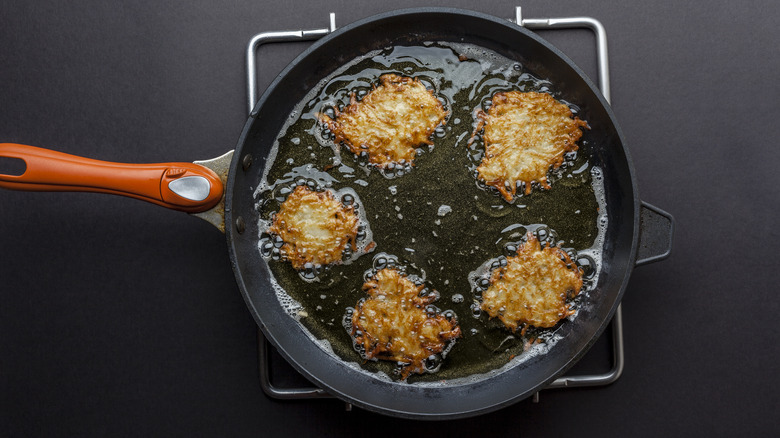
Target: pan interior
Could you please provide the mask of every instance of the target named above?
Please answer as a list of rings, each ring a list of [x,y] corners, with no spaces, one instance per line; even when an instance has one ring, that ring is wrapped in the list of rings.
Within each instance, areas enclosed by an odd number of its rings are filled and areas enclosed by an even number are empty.
[[[556,329],[532,329],[523,334],[511,332],[479,311],[480,284],[490,275],[490,266],[513,254],[528,230],[535,232],[549,244],[560,245],[588,268],[585,290],[571,304],[576,308],[588,300],[588,291],[597,281],[605,221],[603,193],[599,184],[600,169],[589,160],[592,150],[587,133],[577,152],[569,153],[560,169],[550,173],[551,190],[537,188],[509,204],[496,191],[476,181],[476,168],[485,153],[481,139],[473,134],[477,121],[474,111],[488,108],[494,93],[511,90],[544,92],[569,105],[577,116],[578,107],[555,90],[555,85],[516,62],[477,45],[443,42],[430,42],[417,46],[390,46],[356,58],[327,78],[295,107],[274,145],[262,182],[255,193],[259,215],[260,244],[279,288],[279,298],[316,339],[342,359],[380,376],[394,378],[398,375],[396,363],[385,361],[364,361],[354,349],[348,332],[350,324],[349,312],[365,294],[361,288],[368,271],[393,262],[421,279],[440,296],[435,306],[456,312],[462,333],[444,359],[436,357],[430,364],[437,372],[410,376],[409,382],[449,380],[487,373],[546,351],[557,341]],[[373,169],[345,148],[335,145],[316,116],[348,105],[351,95],[364,96],[389,72],[418,79],[444,101],[450,115],[434,136],[432,146],[422,146],[412,168],[397,173]],[[365,215],[377,249],[348,263],[331,265],[312,281],[293,269],[290,264],[271,259],[272,237],[263,232],[292,188],[301,184],[356,193],[361,212]]]

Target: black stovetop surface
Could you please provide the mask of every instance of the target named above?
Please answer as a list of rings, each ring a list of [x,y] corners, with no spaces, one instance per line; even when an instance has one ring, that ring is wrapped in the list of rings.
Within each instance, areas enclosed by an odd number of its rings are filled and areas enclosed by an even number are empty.
[[[605,25],[609,38],[612,103],[632,155],[641,198],[674,214],[677,223],[671,258],[635,270],[623,301],[627,367],[622,377],[609,387],[542,391],[539,403],[526,400],[496,412],[472,419],[430,423],[393,419],[356,409],[349,411],[337,400],[279,401],[267,398],[258,385],[255,325],[235,285],[223,236],[205,222],[137,201],[97,195],[0,192],[0,413],[0,430],[7,436],[205,435],[230,436],[356,436],[377,431],[411,435],[480,433],[486,436],[556,436],[568,433],[590,436],[724,435],[730,433],[765,436],[778,429],[772,414],[778,404],[778,330],[774,329],[779,300],[775,298],[780,190],[774,176],[780,156],[773,142],[780,136],[776,54],[778,5],[772,1],[717,2],[706,7],[675,2],[544,2],[536,0],[520,3],[527,18],[592,15]],[[309,0],[279,4],[243,1],[218,4],[196,0],[182,4],[151,2],[124,4],[89,1],[77,6],[34,2],[0,3],[0,141],[24,143],[110,161],[131,162],[188,161],[211,158],[233,148],[246,118],[244,53],[249,37],[261,31],[327,26],[328,12],[335,12],[339,26],[393,8],[419,6],[407,0],[388,5],[338,1],[327,7]],[[580,30],[540,34],[565,51],[589,74],[595,74],[592,33]],[[263,88],[306,44],[264,47],[260,84]],[[602,338],[573,372],[599,372],[610,368],[609,338]],[[510,19],[516,3],[493,1],[478,3],[433,1],[425,5],[463,7]],[[281,386],[305,383],[276,355],[271,356],[275,382]]]

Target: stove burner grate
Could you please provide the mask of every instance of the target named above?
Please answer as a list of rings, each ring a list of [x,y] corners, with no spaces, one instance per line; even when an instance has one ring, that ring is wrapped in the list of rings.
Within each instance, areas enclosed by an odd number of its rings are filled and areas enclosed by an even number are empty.
[[[559,29],[587,29],[593,31],[596,37],[596,50],[599,87],[607,102],[610,102],[610,93],[607,40],[605,29],[601,23],[595,19],[587,17],[543,18],[522,18],[521,7],[516,7],[513,22],[528,29],[542,30]],[[252,37],[247,47],[246,56],[248,100],[248,113],[252,111],[258,98],[257,83],[257,50],[262,45],[272,43],[311,41],[316,40],[336,30],[335,13],[329,13],[329,28],[306,30],[262,32]],[[605,386],[615,382],[623,372],[624,362],[623,328],[621,307],[619,305],[610,324],[612,336],[612,367],[603,373],[576,375],[565,375],[557,379],[542,390],[562,388]],[[271,381],[271,364],[270,351],[272,347],[258,328],[258,342],[259,376],[262,389],[270,398],[290,400],[295,399],[332,398],[326,391],[316,387],[282,387],[274,385]],[[539,391],[532,396],[533,402],[539,402]],[[351,410],[351,405],[347,403],[347,410]]]

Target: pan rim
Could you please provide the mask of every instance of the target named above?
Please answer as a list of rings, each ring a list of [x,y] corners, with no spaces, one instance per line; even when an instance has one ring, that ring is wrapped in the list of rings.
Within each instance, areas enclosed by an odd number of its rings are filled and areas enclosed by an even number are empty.
[[[292,61],[266,89],[251,113],[240,136],[231,165],[226,190],[225,217],[227,226],[226,233],[231,262],[241,293],[253,317],[267,338],[296,370],[330,393],[364,409],[405,418],[434,419],[463,418],[490,412],[519,401],[553,381],[581,358],[604,331],[619,305],[635,263],[639,232],[639,211],[640,205],[633,165],[621,131],[610,106],[587,76],[565,55],[552,45],[526,29],[502,19],[482,13],[454,8],[423,7],[397,10],[371,16],[345,26],[315,42]],[[237,190],[236,177],[242,170],[241,163],[250,130],[268,97],[284,80],[295,65],[330,41],[361,27],[378,21],[412,15],[418,16],[424,14],[452,14],[476,20],[486,20],[498,26],[511,27],[511,31],[519,32],[535,41],[560,59],[575,71],[600,102],[612,122],[623,151],[631,184],[631,200],[633,213],[632,240],[627,256],[625,269],[619,282],[619,290],[606,318],[581,350],[543,381],[526,391],[494,403],[443,412],[410,412],[386,406],[356,397],[341,390],[313,373],[299,361],[293,355],[276,336],[275,327],[269,327],[251,297],[241,271],[236,245],[240,233],[236,230],[233,206],[234,195],[246,194],[244,190]],[[428,387],[404,383],[398,383],[390,387],[403,388],[415,387],[420,391],[429,391]],[[475,383],[462,383],[445,387],[445,391],[456,387],[469,389]],[[477,385],[487,383],[498,376],[476,381]],[[398,396],[396,390],[391,390],[392,396]],[[509,370],[500,374],[509,374]]]

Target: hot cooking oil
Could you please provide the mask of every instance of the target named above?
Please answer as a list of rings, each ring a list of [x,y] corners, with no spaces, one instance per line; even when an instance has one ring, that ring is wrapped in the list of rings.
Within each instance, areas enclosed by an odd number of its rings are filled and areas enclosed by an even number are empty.
[[[516,250],[526,232],[535,232],[541,241],[563,247],[582,268],[586,285],[573,307],[588,299],[587,288],[598,280],[606,219],[601,170],[589,161],[593,147],[588,130],[583,134],[578,151],[567,154],[562,167],[549,173],[550,190],[534,189],[530,195],[519,195],[512,204],[505,201],[498,192],[476,180],[476,169],[485,151],[479,133],[475,133],[477,110],[487,110],[494,93],[512,90],[546,92],[569,106],[577,117],[587,120],[575,103],[556,92],[555,84],[536,76],[523,65],[477,46],[433,41],[423,46],[396,46],[373,52],[350,62],[324,80],[297,106],[277,139],[255,196],[260,218],[260,230],[264,230],[278,207],[295,185],[303,184],[353,195],[374,245],[348,257],[347,263],[333,264],[309,279],[275,256],[271,237],[259,235],[258,251],[267,259],[276,280],[275,292],[286,310],[302,324],[323,347],[356,367],[389,379],[396,375],[396,363],[365,361],[355,348],[344,321],[364,295],[361,288],[367,274],[379,264],[391,261],[422,280],[439,295],[435,307],[456,314],[462,334],[443,360],[437,359],[430,364],[435,373],[409,377],[409,382],[433,382],[484,374],[522,362],[525,358],[553,347],[556,329],[529,330],[525,336],[509,332],[501,323],[489,320],[477,304],[492,267]],[[371,91],[381,75],[388,73],[416,77],[439,97],[449,113],[445,123],[434,132],[432,145],[421,145],[413,166],[407,163],[380,171],[369,166],[366,159],[333,142],[333,135],[318,120],[318,113],[335,115],[333,108],[344,109],[353,93],[359,99]]]

